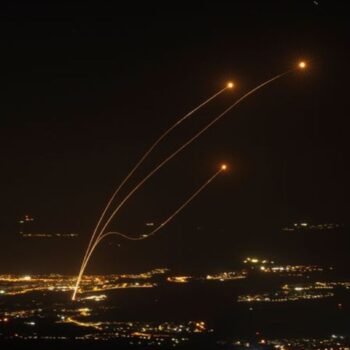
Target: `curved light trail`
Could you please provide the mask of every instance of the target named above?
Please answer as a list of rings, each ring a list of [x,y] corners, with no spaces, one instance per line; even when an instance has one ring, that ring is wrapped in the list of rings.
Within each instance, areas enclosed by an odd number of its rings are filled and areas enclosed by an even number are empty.
[[[178,126],[191,116],[197,111],[228,89],[232,89],[235,85],[231,82],[228,82],[225,88],[220,90],[189,112],[178,120],[159,137],[150,147],[139,160],[123,180],[119,185],[109,200],[100,217],[98,221],[91,237],[83,259],[83,263],[84,262],[90,249],[94,239],[103,220],[114,199],[119,192],[129,179],[134,173],[142,164],[151,153],[162,140]]]
[[[130,236],[119,232],[113,231],[105,233],[101,235],[97,238],[95,242],[92,246],[83,264],[81,276],[83,275],[91,256],[99,243],[105,238],[111,235],[116,235],[128,240],[137,241],[143,240],[148,238],[154,235],[163,228],[179,213],[213,181],[221,172],[226,171],[227,167],[224,163],[217,172],[213,175],[202,185],[198,189],[177,209],[166,219],[158,226],[148,234],[144,234],[137,236]],[[72,300],[75,300],[78,291],[81,277],[78,284],[78,288],[74,292]]]
[[[132,195],[152,176],[167,163],[179,153],[194,141],[202,134],[221,119],[224,116],[235,107],[244,100],[258,90],[267,85],[287,74],[291,72],[292,70],[276,75],[276,76],[262,83],[245,94],[221,113],[180,147],[178,149],[165,159],[142,179],[128,194],[120,203],[113,212],[108,219],[100,231],[99,235],[102,235],[110,223],[121,208]]]
[[[154,174],[179,153],[194,141],[207,130],[240,103],[248,97],[265,86],[270,84],[280,78],[298,69],[302,70],[306,68],[306,62],[300,62],[297,68],[291,69],[275,76],[269,79],[252,89],[242,96],[227,108],[197,133],[174,152],[160,163],[133,188],[112,213],[100,231],[95,242],[94,247],[100,242],[99,238],[103,236],[106,229],[115,216],[121,208],[132,195]],[[96,236],[97,230],[101,223],[103,217],[101,217],[90,240],[90,242],[85,254],[73,293],[72,300],[75,300],[76,294],[83,274],[87,264],[87,257],[91,255],[91,247],[93,240]],[[121,186],[129,179],[132,174],[159,142],[172,130],[179,124],[177,122],[161,136],[145,155],[141,159],[118,188],[116,192],[120,190]],[[116,193],[112,197],[105,210],[104,211],[102,216],[104,216]],[[217,95],[228,88],[233,87],[228,85],[226,88],[218,92]],[[189,116],[186,116],[179,120],[179,123],[187,118]],[[205,104],[210,101],[206,100],[203,104]],[[198,110],[199,107],[193,111]],[[210,99],[214,98],[214,96]]]

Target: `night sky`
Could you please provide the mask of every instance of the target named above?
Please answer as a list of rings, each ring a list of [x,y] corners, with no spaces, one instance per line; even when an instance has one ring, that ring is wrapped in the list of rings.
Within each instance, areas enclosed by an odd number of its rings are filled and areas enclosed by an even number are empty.
[[[342,2],[321,1],[261,1],[207,2],[194,8],[147,7],[124,10],[117,4],[98,2],[93,6],[71,2],[57,6],[12,1],[2,5],[0,26],[1,40],[1,97],[0,142],[1,150],[0,253],[1,270],[36,271],[44,266],[55,271],[75,273],[91,232],[105,203],[115,188],[150,144],[178,118],[233,80],[237,88],[226,92],[172,135],[149,160],[134,179],[135,183],[163,158],[244,93],[266,79],[294,67],[300,59],[305,59],[310,67],[307,71],[290,74],[248,99],[160,171],[127,204],[111,227],[125,232],[138,234],[146,231],[145,222],[162,220],[211,175],[222,161],[230,163],[230,172],[217,179],[165,229],[147,242],[121,244],[113,238],[102,244],[95,256],[91,271],[99,272],[134,269],[142,270],[151,266],[168,265],[178,269],[196,269],[199,265],[218,270],[239,260],[246,251],[259,252],[267,246],[276,251],[283,240],[280,228],[296,221],[348,223],[349,173],[348,168],[349,130],[347,126],[349,106],[349,29],[348,12]],[[25,214],[33,215],[41,232],[76,232],[81,235],[77,241],[23,241],[18,238],[18,220]]]

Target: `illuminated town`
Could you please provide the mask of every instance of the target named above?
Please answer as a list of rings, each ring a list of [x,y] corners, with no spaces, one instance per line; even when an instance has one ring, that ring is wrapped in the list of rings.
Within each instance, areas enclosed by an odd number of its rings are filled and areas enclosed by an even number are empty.
[[[33,225],[35,226],[34,221],[35,221],[33,217],[27,214],[25,216],[18,221],[19,227],[19,233],[20,237],[25,238],[77,238],[79,235],[76,233],[61,233],[43,232],[37,231],[36,228],[33,229]]]
[[[313,223],[303,222],[300,222],[296,223],[292,224],[294,225],[283,227],[282,230],[285,231],[289,232],[298,231],[317,231],[330,230],[339,229],[343,227],[343,225],[338,223]]]
[[[141,295],[148,289],[154,290],[156,295],[160,291],[185,284],[187,289],[206,288],[214,283],[213,288],[219,288],[222,284],[228,290],[232,289],[231,304],[235,305],[234,294],[246,284],[254,283],[256,279],[274,279],[269,282],[271,286],[264,292],[243,294],[239,294],[236,301],[237,305],[245,304],[257,306],[265,304],[279,304],[314,303],[323,300],[333,300],[334,309],[343,312],[345,303],[341,300],[350,298],[350,281],[335,280],[335,269],[310,265],[281,265],[271,259],[251,257],[242,259],[242,270],[200,275],[177,275],[167,268],[158,268],[141,273],[102,275],[85,275],[82,281],[77,303],[70,300],[70,294],[74,288],[75,277],[56,274],[46,275],[0,275],[0,305],[1,309],[0,324],[1,329],[0,338],[6,341],[14,341],[47,340],[84,342],[113,341],[125,346],[133,346],[180,347],[184,344],[200,344],[207,341],[214,342],[218,348],[230,345],[233,349],[250,348],[255,343],[267,349],[271,346],[277,349],[313,349],[347,349],[347,338],[343,336],[333,336],[328,339],[275,339],[259,336],[254,340],[217,339],[215,325],[202,319],[175,321],[168,320],[160,321],[151,320],[141,321],[115,319],[114,314],[118,305],[113,304],[118,292],[132,290]],[[52,298],[51,294],[57,300],[52,304],[48,304],[47,300]],[[51,323],[52,332],[42,325]],[[65,327],[69,327],[71,335],[64,334]],[[249,306],[248,312],[258,312]],[[12,304],[11,299],[16,300],[16,304]]]
[[[283,339],[267,339],[261,338],[255,343],[245,340],[235,340],[229,343],[231,349],[259,349],[298,350],[331,350],[329,349],[338,350],[350,350],[349,340],[341,335],[336,335],[332,334],[327,338],[301,338],[293,339],[295,338]],[[229,342],[222,342],[226,345]]]
[[[168,268],[157,268],[147,272],[130,274],[92,275],[83,276],[80,292],[84,294],[97,293],[117,289],[140,288],[156,288],[161,283],[193,283],[201,281],[213,281],[226,282],[245,279],[256,272],[263,274],[275,274],[279,276],[296,276],[309,278],[310,276],[319,274],[325,271],[332,271],[333,267],[327,268],[311,265],[276,265],[268,260],[248,257],[242,261],[248,268],[244,267],[243,269],[235,271],[229,271],[201,276],[202,275],[173,275]],[[48,275],[26,275],[22,276],[14,275],[0,275],[0,294],[12,296],[34,292],[69,292],[73,290],[76,277],[56,274]],[[315,282],[314,285],[300,287],[300,290],[323,289],[332,289],[336,286],[341,286],[347,289],[350,289],[350,282]],[[281,288],[284,290],[294,289],[286,284]],[[95,295],[88,298],[97,298]]]

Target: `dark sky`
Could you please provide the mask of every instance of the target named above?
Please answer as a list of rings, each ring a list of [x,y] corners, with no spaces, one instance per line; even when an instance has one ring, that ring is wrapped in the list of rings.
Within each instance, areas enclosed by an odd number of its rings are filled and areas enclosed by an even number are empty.
[[[342,2],[321,1],[261,1],[207,2],[195,8],[170,8],[151,7],[124,9],[116,2],[96,2],[94,6],[68,2],[56,6],[12,1],[2,5],[0,25],[1,41],[1,117],[0,121],[1,183],[0,222],[2,267],[23,271],[23,261],[18,256],[26,256],[26,268],[33,271],[47,260],[54,260],[52,269],[74,272],[92,229],[108,197],[149,145],[178,118],[218,90],[230,79],[236,82],[236,90],[224,94],[175,133],[154,155],[136,177],[135,182],[164,157],[241,95],[259,83],[294,66],[301,58],[309,62],[309,70],[290,74],[248,99],[149,181],[144,189],[134,196],[111,227],[132,233],[144,232],[146,221],[160,221],[210,175],[223,159],[232,164],[230,173],[219,178],[160,234],[147,242],[117,247],[118,242],[106,243],[96,255],[96,271],[134,266],[140,269],[149,265],[173,265],[179,268],[204,261],[211,266],[227,266],[251,245],[254,252],[267,245],[273,248],[280,227],[295,221],[306,220],[313,222],[348,222],[349,174],[348,168],[349,34],[348,12]],[[35,217],[39,230],[51,232],[79,232],[79,241],[70,252],[67,241],[17,243],[18,219],[28,213]]]

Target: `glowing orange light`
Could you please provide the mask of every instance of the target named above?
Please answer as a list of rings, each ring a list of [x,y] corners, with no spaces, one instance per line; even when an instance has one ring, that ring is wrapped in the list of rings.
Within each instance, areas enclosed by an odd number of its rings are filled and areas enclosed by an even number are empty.
[[[227,84],[227,88],[231,88],[230,89],[234,87],[234,83],[232,82],[228,82]]]
[[[306,66],[306,62],[302,61],[300,62],[299,62],[298,66],[300,67],[298,68],[305,69],[307,65]]]
[[[227,165],[226,164],[222,164],[221,166],[221,170],[225,171],[226,169],[227,171]]]

